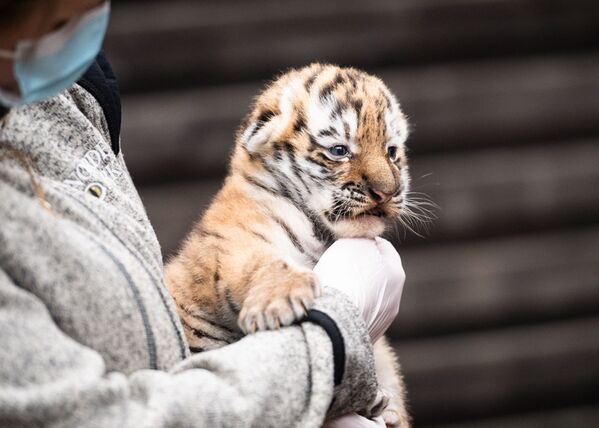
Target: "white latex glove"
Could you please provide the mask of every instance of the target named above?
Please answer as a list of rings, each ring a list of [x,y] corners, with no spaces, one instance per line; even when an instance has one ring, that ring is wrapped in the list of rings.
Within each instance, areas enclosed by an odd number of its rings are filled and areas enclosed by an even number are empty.
[[[337,241],[327,249],[315,266],[314,271],[318,276],[322,285],[336,288],[345,293],[360,310],[369,332],[373,343],[382,336],[397,315],[405,279],[405,274],[400,257],[392,245],[387,241],[378,237],[374,239],[342,239]]]
[[[335,419],[326,423],[323,428],[387,428],[383,420],[380,416],[372,420],[366,418],[355,413],[353,413]]]

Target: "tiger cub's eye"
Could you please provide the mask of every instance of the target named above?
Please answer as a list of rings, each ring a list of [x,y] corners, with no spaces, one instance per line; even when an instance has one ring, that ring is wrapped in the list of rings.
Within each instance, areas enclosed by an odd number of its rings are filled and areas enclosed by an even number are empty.
[[[389,146],[387,150],[387,153],[391,161],[395,162],[398,158],[398,151],[397,147],[393,146]]]
[[[348,155],[349,153],[348,147],[344,145],[336,145],[328,148],[329,153],[335,157],[344,157]]]

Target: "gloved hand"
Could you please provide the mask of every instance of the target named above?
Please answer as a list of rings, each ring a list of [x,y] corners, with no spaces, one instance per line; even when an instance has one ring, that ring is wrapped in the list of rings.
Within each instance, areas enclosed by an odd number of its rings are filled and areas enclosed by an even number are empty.
[[[386,428],[385,422],[383,421],[382,417],[378,417],[373,420],[368,419],[355,413],[352,413],[335,419],[325,423],[323,428]]]
[[[405,274],[400,257],[392,245],[387,241],[378,237],[374,239],[342,239],[337,241],[327,249],[315,266],[314,271],[318,276],[322,285],[336,288],[345,293],[361,312],[373,343],[382,336],[398,313],[400,301],[405,280]]]

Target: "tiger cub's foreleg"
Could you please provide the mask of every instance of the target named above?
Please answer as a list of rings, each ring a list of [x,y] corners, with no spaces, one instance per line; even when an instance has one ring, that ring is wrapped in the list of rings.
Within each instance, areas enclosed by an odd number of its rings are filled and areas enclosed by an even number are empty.
[[[406,406],[406,398],[405,387],[397,358],[385,337],[381,337],[374,345],[374,352],[377,377],[381,391],[389,400],[387,406],[383,412],[382,415],[387,427],[398,428],[410,428],[410,418]]]
[[[207,350],[216,348],[239,339],[242,332],[246,334],[286,326],[302,318],[320,294],[320,289],[316,275],[310,270],[280,259],[261,243],[252,242],[252,250],[247,249],[248,237],[243,241],[247,246],[238,245],[225,251],[214,248],[210,251],[195,251],[207,245],[188,245],[183,257],[177,257],[168,264],[166,271],[166,281],[175,300],[190,345],[194,348]]]
[[[320,295],[320,289],[316,275],[310,270],[290,266],[287,262],[280,260],[275,260],[265,264],[255,271],[250,280],[250,285],[247,290],[247,294],[241,308],[238,321],[240,329],[247,334],[260,330],[275,329],[289,325],[303,317],[308,309],[313,306],[315,298]]]

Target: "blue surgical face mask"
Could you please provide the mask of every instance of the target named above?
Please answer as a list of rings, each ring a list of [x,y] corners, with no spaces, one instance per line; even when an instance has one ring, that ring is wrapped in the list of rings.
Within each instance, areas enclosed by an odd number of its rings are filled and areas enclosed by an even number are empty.
[[[0,58],[14,59],[14,74],[19,86],[20,93],[16,94],[0,88],[0,104],[9,107],[33,103],[55,96],[73,84],[80,78],[93,62],[100,50],[109,21],[110,3],[107,1],[100,6],[72,19],[57,31],[48,34],[37,40],[26,40],[18,42],[15,51],[0,50]]]

